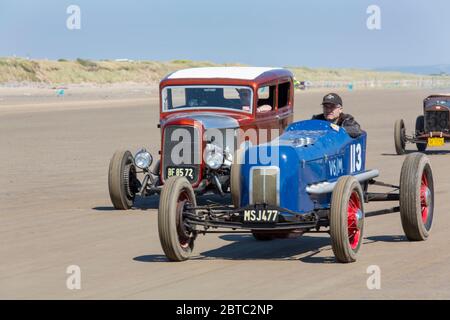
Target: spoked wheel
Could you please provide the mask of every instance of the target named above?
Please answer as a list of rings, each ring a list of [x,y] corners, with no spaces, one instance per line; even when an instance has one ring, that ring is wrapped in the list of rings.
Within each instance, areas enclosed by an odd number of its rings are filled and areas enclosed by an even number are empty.
[[[192,187],[188,180],[184,177],[179,177],[173,176],[166,181],[161,192],[158,214],[158,228],[161,245],[165,254],[170,261],[183,261],[188,259],[193,249],[195,239],[197,234],[194,227],[190,226],[185,219],[185,211],[188,206],[196,206],[196,201],[194,192]]]
[[[394,138],[396,153],[399,155],[405,154],[406,137],[405,136],[405,128],[404,121],[402,120],[398,120],[395,122],[394,131]]]
[[[115,209],[123,210],[130,209],[133,205],[136,193],[138,193],[140,188],[140,181],[137,179],[136,168],[134,164],[134,160],[132,154],[128,151],[116,151],[114,154],[110,162],[109,168],[108,179],[109,192],[112,203]]]
[[[431,193],[428,182],[427,174],[424,172],[421,179],[420,195],[421,209],[422,221],[425,225],[428,221],[429,213],[430,213],[432,204],[430,200],[431,200]]]
[[[400,183],[400,212],[403,230],[410,241],[421,241],[427,239],[432,225],[434,208],[434,190],[432,170],[428,157],[420,153],[414,153],[406,157],[401,170]]]
[[[356,257],[361,245],[363,237],[364,222],[363,193],[360,183],[353,176],[342,176],[338,181],[333,191],[332,196],[330,214],[330,232],[332,244],[332,249],[338,262],[347,263],[356,261]]]
[[[425,124],[424,117],[425,116],[421,115],[416,118],[416,135],[421,132],[423,132],[425,128]],[[427,147],[427,143],[416,143],[416,144],[418,151],[423,152],[425,151]]]

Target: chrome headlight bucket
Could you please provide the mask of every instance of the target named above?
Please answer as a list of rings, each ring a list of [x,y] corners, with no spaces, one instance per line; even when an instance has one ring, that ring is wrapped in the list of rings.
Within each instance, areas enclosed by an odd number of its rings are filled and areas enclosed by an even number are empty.
[[[152,163],[153,159],[150,153],[144,149],[141,149],[141,150],[137,152],[134,158],[135,165],[139,168],[142,169],[148,169]]]
[[[219,146],[209,143],[207,143],[205,149],[204,156],[205,164],[210,168],[214,170],[219,169],[222,165],[224,161],[223,151]]]

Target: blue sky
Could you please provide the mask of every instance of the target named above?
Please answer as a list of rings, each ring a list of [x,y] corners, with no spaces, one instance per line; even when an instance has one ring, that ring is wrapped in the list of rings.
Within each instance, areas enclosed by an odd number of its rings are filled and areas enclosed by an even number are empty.
[[[207,0],[126,0],[57,0],[0,0],[0,56],[24,56],[53,59],[66,58],[114,59],[119,58],[159,60],[187,59],[220,62],[240,62],[253,65],[374,68],[378,67],[450,64],[450,1],[446,0],[282,0],[229,0],[223,1]],[[67,7],[73,3],[81,8],[81,30],[70,30],[66,29]],[[381,10],[381,30],[369,31],[365,24],[368,17],[366,10],[369,5],[378,5]]]

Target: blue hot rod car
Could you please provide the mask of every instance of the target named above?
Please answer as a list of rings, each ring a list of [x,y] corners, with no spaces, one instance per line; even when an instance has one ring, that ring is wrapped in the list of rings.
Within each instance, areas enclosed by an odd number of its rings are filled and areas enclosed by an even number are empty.
[[[379,171],[365,168],[366,134],[353,139],[342,128],[321,120],[307,120],[291,124],[280,137],[267,144],[251,146],[236,152],[231,171],[231,189],[233,205],[213,204],[201,206],[197,204],[194,192],[189,182],[183,177],[173,177],[167,180],[161,194],[158,218],[159,237],[166,256],[172,261],[180,261],[188,259],[198,234],[213,232],[251,232],[257,240],[267,240],[297,236],[307,232],[328,232],[331,237],[332,249],[338,262],[353,262],[362,243],[365,217],[389,213],[400,212],[403,229],[409,240],[425,240],[428,236],[433,219],[434,195],[432,170],[428,157],[419,153],[409,154],[403,163],[399,185],[386,184],[375,180]],[[364,213],[364,204],[372,201],[398,201],[399,205],[388,209]],[[368,191],[370,184],[389,188],[390,192],[378,193]]]

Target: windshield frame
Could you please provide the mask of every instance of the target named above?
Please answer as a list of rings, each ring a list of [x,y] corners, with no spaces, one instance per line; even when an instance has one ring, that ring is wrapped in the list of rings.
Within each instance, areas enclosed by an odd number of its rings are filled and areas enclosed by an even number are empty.
[[[161,104],[161,111],[165,113],[175,112],[180,111],[195,110],[197,111],[202,109],[209,110],[222,110],[247,114],[253,114],[254,104],[254,94],[252,86],[242,85],[233,85],[229,84],[223,85],[218,85],[200,84],[198,85],[170,85],[163,87],[160,94]],[[186,88],[221,88],[230,87],[236,89],[246,89],[250,90],[251,97],[250,99],[251,103],[249,111],[230,108],[228,107],[222,107],[200,106],[187,107],[179,108],[175,108],[170,110],[165,108],[164,101],[164,97],[168,89],[175,88],[181,88],[179,87]]]
[[[450,107],[450,97],[441,97],[437,96],[435,97],[427,98],[425,101],[425,107],[429,107],[438,105],[441,106],[448,108]]]

